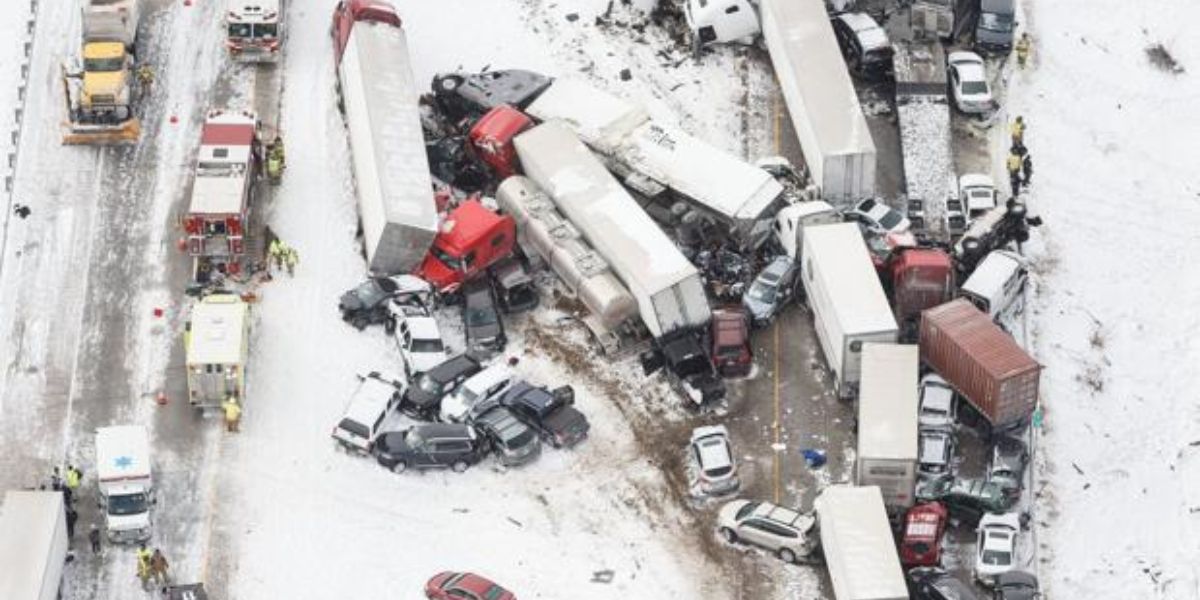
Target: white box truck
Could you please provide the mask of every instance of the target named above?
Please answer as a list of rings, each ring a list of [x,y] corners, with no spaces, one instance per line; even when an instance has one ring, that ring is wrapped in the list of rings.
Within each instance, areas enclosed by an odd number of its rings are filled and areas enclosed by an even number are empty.
[[[642,106],[615,96],[582,81],[567,78],[555,80],[524,112],[540,121],[560,120],[571,126],[582,141],[604,159],[605,165],[633,189],[653,200],[670,203],[678,199],[690,203],[695,210],[719,224],[742,249],[756,249],[769,238],[772,216],[790,200],[782,184],[770,173],[728,152],[687,134],[677,127],[652,119]]]
[[[869,343],[896,343],[898,326],[857,224],[851,223],[809,226],[804,230],[801,266],[802,279],[819,343],[834,378],[835,388],[840,398],[851,398],[857,393],[863,345]]]
[[[48,491],[7,491],[0,507],[0,598],[7,600],[54,600],[58,598],[64,566],[67,560],[69,543],[66,525],[64,498],[63,493]]]
[[[418,101],[420,93],[415,83],[404,30],[394,8],[383,2],[348,2],[340,2],[335,10],[332,31],[337,61],[338,89],[347,127],[368,271],[378,277],[412,272],[421,264],[438,232],[439,220],[420,120]]]
[[[245,401],[245,371],[248,358],[249,328],[249,305],[238,296],[231,294],[211,294],[194,304],[185,331],[185,354],[189,403],[197,408],[214,408],[231,396],[241,402]]]
[[[760,8],[762,32],[812,179],[820,187],[822,199],[836,206],[844,207],[875,194],[876,148],[850,78],[822,0],[762,0]]]
[[[823,550],[836,600],[908,600],[909,596],[896,546],[878,487],[831,486],[824,489],[814,502]]]
[[[151,508],[154,503],[154,490],[148,433],[143,425],[123,425],[98,428],[96,434],[96,464],[99,503],[104,512],[108,539],[115,543],[141,542],[149,539],[152,531]]]
[[[897,514],[913,505],[917,473],[918,447],[918,392],[919,348],[915,345],[869,343],[863,346],[860,386],[857,409],[858,432],[854,484],[861,486],[877,486],[881,491],[885,506],[890,514]]]

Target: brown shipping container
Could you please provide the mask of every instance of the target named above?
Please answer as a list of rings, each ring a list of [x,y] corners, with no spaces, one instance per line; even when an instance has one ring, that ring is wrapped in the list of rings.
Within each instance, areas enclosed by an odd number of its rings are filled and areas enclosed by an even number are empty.
[[[962,298],[922,312],[919,342],[921,359],[946,380],[991,422],[992,426],[1001,429],[1021,423],[1030,416],[1036,405],[1041,366],[985,314]]]

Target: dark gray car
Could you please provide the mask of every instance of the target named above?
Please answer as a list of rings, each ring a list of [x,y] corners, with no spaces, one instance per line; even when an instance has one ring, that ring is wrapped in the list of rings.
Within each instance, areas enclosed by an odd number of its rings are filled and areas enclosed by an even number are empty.
[[[763,326],[769,323],[787,303],[793,299],[799,286],[799,266],[788,256],[778,256],[771,261],[759,274],[743,297],[743,304],[750,315],[755,326]]]
[[[953,576],[938,567],[922,567],[913,569],[908,572],[908,583],[912,600],[981,600],[979,596],[970,585],[953,577]]]
[[[988,480],[1000,485],[1007,495],[1019,496],[1023,488],[1024,474],[1029,458],[1027,447],[1022,441],[1008,436],[999,436],[994,441],[992,452],[991,461],[988,472]]]
[[[1036,600],[1041,598],[1039,584],[1035,575],[1021,571],[1012,571],[1001,573],[995,576],[993,588],[993,600]]]
[[[407,430],[388,432],[377,438],[374,448],[374,452],[379,463],[390,470],[399,473],[411,468],[422,470],[436,468],[449,468],[456,472],[463,472],[471,465],[478,463],[486,453],[486,447],[472,426],[459,424],[430,423],[417,425]]]
[[[468,419],[488,441],[495,452],[500,463],[506,466],[518,466],[534,461],[541,453],[541,442],[538,433],[516,418],[509,409],[499,404],[498,398],[483,403],[487,406],[476,406],[469,415]]]
[[[480,362],[473,357],[465,354],[461,354],[450,358],[418,376],[413,383],[405,390],[401,404],[402,411],[417,419],[433,420],[438,413],[442,398],[451,393],[464,381],[482,369]]]
[[[480,356],[489,356],[502,352],[506,345],[506,336],[490,278],[486,277],[479,277],[466,282],[462,288],[463,302],[463,315],[468,349]]]
[[[552,79],[535,72],[515,69],[482,72],[473,74],[461,73],[437,74],[432,81],[432,88],[438,107],[450,118],[456,120],[466,117],[477,117],[500,105],[505,104],[523,110],[550,85]]]

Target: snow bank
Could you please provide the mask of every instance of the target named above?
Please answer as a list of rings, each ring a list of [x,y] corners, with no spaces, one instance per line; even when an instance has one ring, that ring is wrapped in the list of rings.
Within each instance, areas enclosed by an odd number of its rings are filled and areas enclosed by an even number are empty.
[[[1200,312],[1200,273],[1194,257],[1200,222],[1200,172],[1196,168],[1196,137],[1200,124],[1194,101],[1200,94],[1200,49],[1193,31],[1200,7],[1183,0],[1154,3],[1107,3],[1102,11],[1088,1],[1033,2],[1027,24],[1035,40],[1032,71],[1014,75],[1008,114],[1023,114],[1029,125],[1025,140],[1036,166],[1030,201],[1047,222],[1035,239],[1035,270],[1039,280],[1032,319],[1037,357],[1046,365],[1043,387],[1046,419],[1036,481],[1047,480],[1039,500],[1041,575],[1053,598],[1200,598],[1200,546],[1195,542],[1200,524],[1200,405],[1195,401],[1200,384]],[[1175,76],[1152,65],[1145,48],[1162,42],[1187,71]]]

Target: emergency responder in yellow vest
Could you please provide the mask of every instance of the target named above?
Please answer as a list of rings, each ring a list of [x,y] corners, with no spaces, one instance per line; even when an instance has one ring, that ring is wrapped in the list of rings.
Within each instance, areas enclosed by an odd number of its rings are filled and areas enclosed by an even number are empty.
[[[228,432],[238,432],[242,410],[235,397],[230,394],[222,405],[224,413],[224,417]]]
[[[283,245],[278,238],[271,240],[268,249],[268,256],[269,262],[277,270],[282,270],[283,250]]]
[[[1022,116],[1017,116],[1015,120],[1010,127],[1010,131],[1012,139],[1012,146],[1023,146],[1023,136],[1025,132],[1026,126]]]
[[[82,475],[80,471],[72,465],[68,465],[65,474],[65,486],[73,493],[77,490],[80,485]]]
[[[1015,47],[1019,68],[1024,69],[1028,61],[1029,54],[1031,50],[1031,41],[1027,32],[1024,32],[1020,37]]]
[[[1022,161],[1019,155],[1014,152],[1009,154],[1006,163],[1007,170],[1009,174],[1012,197],[1016,198],[1019,194],[1021,182],[1021,177],[1020,173],[1022,165]]]
[[[136,553],[137,563],[137,573],[144,586],[148,583],[151,573],[151,564],[152,554],[150,550],[146,548],[145,544],[141,544]]]
[[[141,87],[142,95],[148,95],[154,80],[154,74],[152,69],[148,64],[144,64],[139,66],[136,72],[136,77]]]

